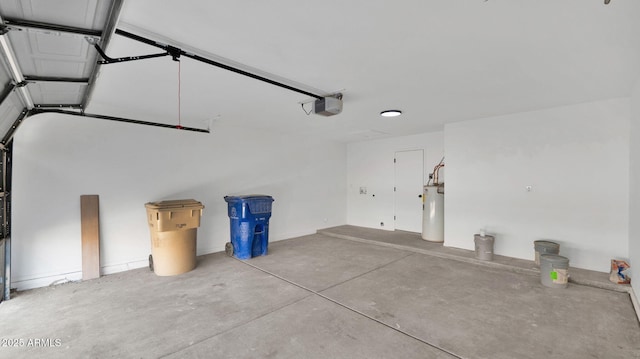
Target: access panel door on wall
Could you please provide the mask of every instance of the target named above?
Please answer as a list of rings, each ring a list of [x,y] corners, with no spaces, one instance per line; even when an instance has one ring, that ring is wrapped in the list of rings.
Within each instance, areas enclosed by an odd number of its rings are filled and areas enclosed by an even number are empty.
[[[422,231],[422,215],[423,205],[422,196],[424,180],[423,175],[424,155],[423,150],[414,150],[410,151],[400,151],[395,153],[395,229],[409,231],[418,233]]]

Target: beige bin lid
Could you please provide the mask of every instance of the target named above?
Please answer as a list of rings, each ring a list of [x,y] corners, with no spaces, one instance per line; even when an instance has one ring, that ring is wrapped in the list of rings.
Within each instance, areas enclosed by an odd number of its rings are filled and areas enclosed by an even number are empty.
[[[161,210],[189,209],[201,209],[205,206],[200,202],[192,199],[187,199],[183,200],[168,200],[156,202],[150,202],[145,204],[146,209]]]

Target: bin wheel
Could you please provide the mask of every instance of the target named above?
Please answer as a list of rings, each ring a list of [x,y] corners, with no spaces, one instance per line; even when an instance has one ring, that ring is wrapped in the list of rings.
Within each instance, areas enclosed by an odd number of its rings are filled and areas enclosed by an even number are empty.
[[[149,256],[149,267],[150,271],[152,271],[153,273],[154,269],[153,258],[151,254]]]
[[[234,252],[233,246],[231,242],[227,242],[225,245],[225,253],[229,256],[233,256]]]

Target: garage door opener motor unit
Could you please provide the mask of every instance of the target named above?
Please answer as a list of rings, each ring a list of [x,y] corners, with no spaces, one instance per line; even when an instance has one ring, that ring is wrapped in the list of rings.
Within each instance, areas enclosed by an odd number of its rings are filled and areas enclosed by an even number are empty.
[[[331,116],[336,115],[341,113],[343,106],[342,98],[342,94],[338,94],[332,97],[323,97],[315,100],[313,107],[313,112],[318,115],[327,116]]]

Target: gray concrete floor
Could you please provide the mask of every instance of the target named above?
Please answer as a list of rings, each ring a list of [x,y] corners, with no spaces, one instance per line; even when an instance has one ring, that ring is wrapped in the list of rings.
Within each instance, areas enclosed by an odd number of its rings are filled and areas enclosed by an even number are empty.
[[[80,283],[71,283],[17,293],[12,300],[0,303],[0,345],[17,343],[16,347],[0,346],[0,358],[158,358],[486,358],[640,358],[640,327],[628,295],[622,292],[571,283],[567,289],[551,289],[542,286],[534,272],[512,270],[506,265],[491,266],[475,263],[460,252],[462,260],[419,252],[425,243],[402,243],[393,239],[399,233],[382,231],[367,233],[357,227],[344,226],[333,230],[333,234],[350,236],[361,241],[365,236],[386,238],[387,246],[318,234],[271,243],[268,255],[242,262],[218,253],[200,257],[198,267],[193,271],[176,277],[158,277],[145,269],[134,270]],[[426,251],[445,251],[435,246]]]

